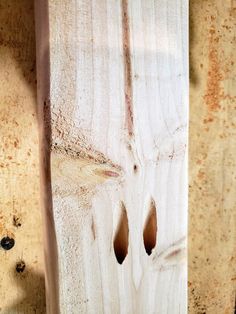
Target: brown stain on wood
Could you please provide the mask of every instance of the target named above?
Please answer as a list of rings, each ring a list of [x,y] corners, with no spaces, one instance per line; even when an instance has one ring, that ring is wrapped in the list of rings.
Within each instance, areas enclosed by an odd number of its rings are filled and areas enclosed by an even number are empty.
[[[181,253],[181,249],[177,249],[175,250],[166,256],[165,259],[171,259],[180,254]]]
[[[116,172],[109,170],[96,169],[94,172],[95,172],[95,174],[105,178],[110,178],[108,177],[115,178],[119,177],[120,174]]]
[[[96,236],[95,225],[93,217],[92,218],[91,229],[94,241],[96,238]]]
[[[138,166],[135,164],[134,163],[133,169],[134,173],[137,173],[138,171]]]
[[[133,135],[133,97],[132,74],[131,56],[130,47],[130,28],[129,23],[128,4],[128,0],[122,0],[121,3],[122,21],[123,41],[123,45],[124,67],[124,86],[125,98],[126,120],[126,127],[128,131],[129,136],[132,137]]]

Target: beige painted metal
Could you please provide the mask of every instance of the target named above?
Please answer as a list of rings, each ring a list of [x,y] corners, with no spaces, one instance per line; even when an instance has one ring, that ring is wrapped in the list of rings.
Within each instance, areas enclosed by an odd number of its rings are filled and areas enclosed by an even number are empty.
[[[188,20],[187,1],[178,0],[168,1],[143,0],[59,1],[36,1],[38,56],[38,101],[45,126],[41,133],[43,191],[47,232],[45,247],[47,262],[47,295],[48,313],[87,313],[186,313],[186,283],[187,181],[186,153],[188,110]],[[52,191],[50,187],[50,166]]]
[[[189,203],[189,313],[226,314],[235,313],[236,278],[236,145],[236,50],[236,1],[209,0],[205,1],[190,0],[190,62],[191,66],[190,111],[190,161],[189,166],[190,184],[189,193],[190,197]]]
[[[43,262],[42,230],[41,215],[39,203],[40,198],[39,191],[39,170],[38,131],[36,109],[35,47],[33,2],[25,0],[0,0],[0,7],[0,185],[1,189],[0,196],[0,239],[7,235],[15,240],[15,246],[7,252],[0,248],[0,313],[8,314],[25,313],[23,314],[45,313],[45,298]]]

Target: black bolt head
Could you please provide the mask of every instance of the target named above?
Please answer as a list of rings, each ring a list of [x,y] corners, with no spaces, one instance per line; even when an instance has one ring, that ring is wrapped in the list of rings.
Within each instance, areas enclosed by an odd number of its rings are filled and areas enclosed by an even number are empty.
[[[15,244],[15,240],[13,238],[9,238],[8,236],[1,239],[1,247],[5,250],[9,250],[13,248]]]

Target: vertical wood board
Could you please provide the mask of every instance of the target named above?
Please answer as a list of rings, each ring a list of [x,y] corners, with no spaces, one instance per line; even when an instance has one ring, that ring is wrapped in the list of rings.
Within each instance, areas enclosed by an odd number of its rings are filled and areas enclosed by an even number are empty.
[[[188,16],[187,1],[174,0],[170,1],[139,0],[135,1],[55,1],[51,0],[37,4],[39,104],[46,128],[46,135],[50,132],[50,155],[52,198],[52,212],[45,203],[45,213],[54,219],[58,260],[52,263],[58,262],[58,282],[54,279],[54,284],[58,287],[60,313],[172,313],[186,313],[187,289],[186,243],[187,225],[187,162],[188,90]],[[48,47],[43,37],[42,28],[46,21],[48,25]],[[50,286],[53,282],[48,280],[49,314],[55,305],[50,297]],[[46,61],[50,68],[41,67]],[[42,9],[48,11],[43,16]]]

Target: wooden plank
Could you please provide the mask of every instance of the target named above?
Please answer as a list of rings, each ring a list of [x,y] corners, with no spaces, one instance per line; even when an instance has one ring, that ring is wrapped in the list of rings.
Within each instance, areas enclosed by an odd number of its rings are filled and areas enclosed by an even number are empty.
[[[190,123],[190,162],[189,166],[190,178],[190,192],[189,257],[189,313],[221,313],[228,314],[235,313],[236,273],[235,253],[236,234],[235,199],[236,177],[236,159],[235,155],[236,147],[235,137],[236,133],[235,129],[236,121],[235,115],[236,85],[235,81],[236,73],[235,34],[236,2],[232,1],[210,0],[204,1],[190,0],[190,9],[191,26],[190,35],[190,50],[191,78],[190,101],[191,106]]]
[[[188,114],[188,58],[187,41],[188,20],[187,1],[178,0],[166,1],[145,0],[129,1],[90,1],[80,0],[58,1],[36,1],[38,56],[38,102],[45,128],[41,130],[43,154],[43,169],[48,172],[51,166],[52,205],[49,185],[44,189],[47,232],[52,232],[53,238],[47,238],[54,251],[53,255],[46,249],[48,256],[47,275],[48,313],[78,313],[186,313],[186,284],[187,182],[186,150]],[[59,305],[54,302],[57,296],[51,294],[58,286]],[[51,263],[58,264],[58,272],[52,273]],[[54,241],[54,226],[56,237]]]
[[[39,185],[38,128],[36,109],[36,88],[34,18],[33,2],[26,0],[1,0],[0,5],[0,98],[0,183],[1,188],[0,199],[0,241],[7,236],[15,241],[15,245],[9,250],[4,250],[3,247],[7,248],[6,243],[0,249],[1,270],[0,275],[0,313],[7,314],[23,313],[27,314],[38,313],[45,314],[45,300],[44,277],[42,233],[42,225],[40,208]]]

